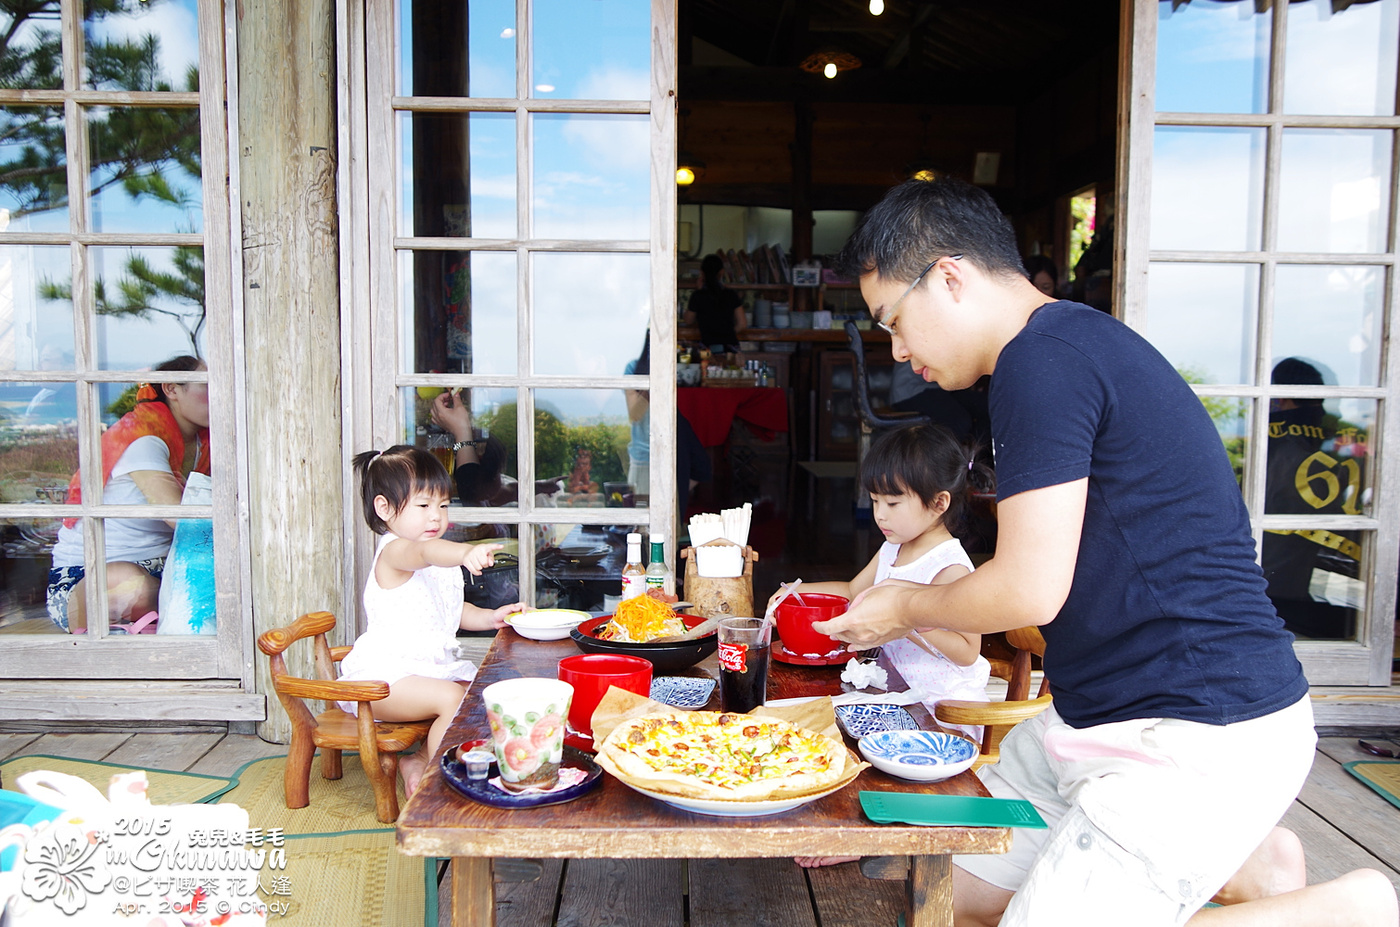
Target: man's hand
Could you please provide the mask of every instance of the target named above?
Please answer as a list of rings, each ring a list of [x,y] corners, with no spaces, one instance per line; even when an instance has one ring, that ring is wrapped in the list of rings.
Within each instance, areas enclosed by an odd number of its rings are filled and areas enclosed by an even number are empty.
[[[920,615],[914,603],[917,593],[931,589],[927,585],[900,580],[888,580],[859,593],[845,613],[827,621],[813,623],[812,630],[850,644],[850,650],[865,650],[903,637],[915,627],[929,624],[927,617]]]

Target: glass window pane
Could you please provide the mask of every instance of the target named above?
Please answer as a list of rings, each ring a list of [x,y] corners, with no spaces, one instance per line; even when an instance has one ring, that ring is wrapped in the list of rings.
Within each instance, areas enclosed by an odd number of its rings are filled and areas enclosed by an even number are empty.
[[[648,100],[650,95],[650,0],[595,0],[586,4],[570,0],[536,0],[532,5],[532,97],[555,99]]]
[[[1283,135],[1279,188],[1279,251],[1376,252],[1384,251],[1390,200],[1392,134],[1389,130],[1285,129]]]
[[[71,252],[67,246],[0,245],[0,318],[7,319],[7,325],[0,333],[0,370],[74,370],[74,320],[69,282],[71,275]]]
[[[83,26],[87,87],[100,90],[185,91],[198,89],[198,54],[199,44],[197,0],[144,0],[138,3],[86,3]]]
[[[97,232],[202,232],[202,186],[200,172],[200,121],[198,108],[124,107],[96,107],[86,110],[89,136],[90,174],[90,228]]]
[[[1193,0],[1187,3],[1158,3],[1156,82],[1156,110],[1162,112],[1260,113],[1267,109],[1271,11],[1258,12],[1258,4]]]
[[[1273,343],[1270,355],[1276,359],[1292,356],[1304,358],[1322,372],[1325,384],[1346,386],[1375,386],[1378,382],[1385,273],[1381,268],[1361,266],[1279,265],[1276,271]]]
[[[74,388],[72,383],[0,383],[0,503],[64,503],[70,478],[78,470],[78,445],[74,411]]]
[[[498,374],[514,374],[517,368],[517,258],[514,252],[404,251],[399,254],[399,276],[403,355],[401,369],[414,372]]]
[[[536,475],[541,482],[555,481],[560,489],[549,498],[552,505],[567,508],[625,507],[629,494],[635,507],[644,506],[646,501],[627,480],[630,462],[628,448],[631,432],[623,390],[555,390],[536,390],[536,419],[535,430]]]
[[[1397,48],[1400,44],[1400,0],[1383,0],[1361,3],[1337,3],[1319,0],[1295,0],[1288,5],[1283,111],[1290,114],[1360,115],[1393,115],[1396,111]]]
[[[47,595],[53,548],[61,522],[57,519],[24,518],[0,520],[0,547],[4,560],[4,584],[0,591],[0,634],[62,634],[61,628],[50,619],[47,604]],[[6,481],[6,501],[36,501],[33,497],[26,499],[8,499],[8,490],[14,485]],[[41,497],[38,501],[55,501]]]
[[[515,98],[515,0],[472,0],[468,3],[436,0],[399,0],[396,17],[399,31],[398,92],[404,95]]]
[[[97,317],[95,321],[99,369],[145,369],[177,354],[205,355],[207,317],[204,290],[204,258],[202,246],[179,246],[171,248],[96,247],[89,249]]]
[[[0,35],[7,37],[0,49],[0,86],[16,89],[60,89],[62,85],[60,23],[59,13],[55,4],[12,4],[0,9]]]
[[[1265,130],[1261,128],[1217,128],[1160,126],[1155,129],[1153,155],[1150,248],[1162,250],[1257,250],[1261,241]]]
[[[521,601],[519,560],[518,525],[466,523],[452,522],[445,536],[448,540],[486,544],[500,544],[503,548],[496,553],[494,565],[485,569],[479,577],[464,571],[464,600],[480,608],[493,609]]]
[[[1202,396],[1201,401],[1214,423],[1238,482],[1243,486],[1248,455],[1248,438],[1250,426],[1250,403],[1243,398],[1224,396]]]
[[[451,391],[451,400],[444,397],[450,392],[439,387],[407,387],[400,391],[407,426],[401,441],[431,450],[454,478],[453,503],[468,506],[518,506],[518,468],[516,412],[517,404],[515,390],[478,388]],[[468,440],[482,443],[453,450],[453,444]]]
[[[533,116],[534,134],[532,203],[533,237],[549,239],[647,239],[650,230],[649,131],[647,115],[539,114]]]
[[[536,589],[534,606],[542,608],[555,607],[574,609],[600,614],[611,611],[610,605],[621,593],[621,575],[626,553],[625,535],[629,529],[645,532],[644,527],[542,524],[532,527],[536,553]],[[643,558],[648,553],[644,543]]]
[[[650,315],[650,257],[643,253],[539,253],[532,254],[533,332],[534,341],[533,366],[535,374],[621,376],[627,363],[638,356],[647,334]]]
[[[67,232],[69,227],[64,118],[62,107],[22,106],[0,107],[0,231],[22,231]]]
[[[1147,338],[1191,384],[1252,384],[1259,289],[1259,265],[1154,263],[1149,265]]]
[[[400,234],[415,236],[455,236],[515,239],[517,222],[516,198],[515,117],[511,114],[485,113],[463,114],[400,113],[399,118],[400,161],[403,171],[400,218]]]

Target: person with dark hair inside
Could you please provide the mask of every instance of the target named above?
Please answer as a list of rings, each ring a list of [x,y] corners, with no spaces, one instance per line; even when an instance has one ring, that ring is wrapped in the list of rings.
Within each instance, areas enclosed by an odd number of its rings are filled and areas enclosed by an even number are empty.
[[[1058,279],[1058,269],[1054,261],[1046,255],[1037,254],[1026,257],[1024,261],[1026,276],[1037,289],[1046,296],[1056,299],[1060,298]]]
[[[700,287],[691,295],[682,323],[687,326],[699,326],[701,343],[715,349],[730,350],[737,346],[740,335],[747,327],[742,298],[722,285],[723,261],[717,254],[711,254],[702,260]]]
[[[432,422],[452,434],[455,465],[453,476],[460,504],[467,506],[503,506],[518,502],[516,481],[503,474],[508,452],[502,442],[493,436],[483,436],[473,425],[469,399],[452,390],[446,390],[434,398],[430,414]]]
[[[1319,398],[1273,398],[1270,403],[1265,514],[1340,514],[1359,489],[1338,470],[1343,479],[1319,480],[1312,478],[1341,464],[1332,446],[1336,431]],[[1356,610],[1313,598],[1310,589],[1315,568],[1325,565],[1354,578],[1359,568],[1360,547],[1352,535],[1324,529],[1266,529],[1263,536],[1261,559],[1270,597],[1290,632],[1312,638],[1345,639],[1354,635]],[[1323,386],[1324,377],[1314,365],[1294,356],[1276,363],[1270,381],[1275,384]]]
[[[186,479],[191,472],[210,473],[208,383],[142,383],[137,390],[135,407],[101,435],[103,504],[180,505]],[[156,609],[161,578],[174,532],[174,523],[159,519],[107,519],[105,525],[109,622],[131,622]],[[78,518],[65,519],[53,549],[47,596],[49,618],[62,630],[81,634],[86,628],[83,539]],[[208,368],[200,358],[181,354],[154,367],[156,371],[202,371]],[[82,501],[81,480],[76,472],[70,481],[66,501],[73,505]]]
[[[1397,898],[1388,877],[1369,868],[1309,887],[1298,837],[1276,825],[1307,779],[1317,743],[1307,682],[1255,559],[1250,517],[1214,423],[1189,385],[1139,333],[1092,307],[1049,299],[1027,280],[1011,226],[988,193],[960,180],[903,183],[867,212],[841,254],[842,271],[856,279],[877,323],[891,334],[893,355],[946,388],[960,390],[991,374],[989,399],[998,488],[996,554],[975,572],[940,586],[888,580],[862,592],[846,613],[812,628],[866,650],[928,625],[981,634],[1039,625],[1047,642],[1043,665],[1055,699],[1049,710],[1014,727],[1000,745],[1001,761],[977,772],[992,795],[1030,800],[1050,826],[1045,830],[1016,829],[1007,855],[957,856],[953,873],[954,921],[961,926],[1073,923],[1085,927],[1131,924],[1397,925]]]

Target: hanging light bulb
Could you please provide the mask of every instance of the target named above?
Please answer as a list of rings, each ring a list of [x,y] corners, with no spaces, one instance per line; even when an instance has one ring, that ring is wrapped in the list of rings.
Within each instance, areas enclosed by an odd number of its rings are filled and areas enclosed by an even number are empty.
[[[693,169],[687,166],[680,166],[676,171],[676,183],[681,186],[687,186],[693,183],[695,179],[695,173]]]
[[[884,12],[885,6],[884,0],[870,0],[869,5],[869,10],[872,15],[877,16],[881,15]]]
[[[838,68],[834,62],[828,61],[823,68],[823,73],[826,78],[833,79],[837,76]]]

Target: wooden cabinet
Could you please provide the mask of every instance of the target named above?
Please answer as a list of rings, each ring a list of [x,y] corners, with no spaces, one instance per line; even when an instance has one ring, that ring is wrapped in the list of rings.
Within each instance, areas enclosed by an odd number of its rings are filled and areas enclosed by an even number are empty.
[[[835,461],[856,459],[859,434],[854,361],[848,350],[823,350],[818,360],[817,404],[817,429],[814,442],[817,460]],[[889,406],[888,396],[894,362],[887,349],[867,350],[865,359],[869,383],[869,392],[872,408],[884,408]]]

